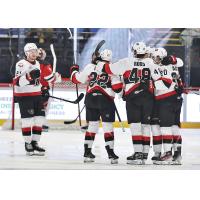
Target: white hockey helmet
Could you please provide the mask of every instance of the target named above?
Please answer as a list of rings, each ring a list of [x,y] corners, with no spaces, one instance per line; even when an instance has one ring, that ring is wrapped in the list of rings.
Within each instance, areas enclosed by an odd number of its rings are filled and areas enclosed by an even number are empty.
[[[104,49],[106,50],[101,51],[100,55],[101,59],[105,61],[109,61],[109,63],[112,59],[112,51],[108,49]]]
[[[146,53],[148,54],[152,54],[154,52],[155,48],[148,46],[146,48]]]
[[[157,48],[153,51],[153,55],[152,55],[154,58],[159,57],[162,61],[163,58],[167,56],[167,52],[164,48],[160,47],[161,48]]]
[[[28,51],[33,50],[38,50],[38,49],[35,43],[27,43],[24,47],[24,53],[26,54]]]
[[[146,52],[146,46],[144,42],[136,42],[132,47],[132,51],[136,54],[145,54]]]

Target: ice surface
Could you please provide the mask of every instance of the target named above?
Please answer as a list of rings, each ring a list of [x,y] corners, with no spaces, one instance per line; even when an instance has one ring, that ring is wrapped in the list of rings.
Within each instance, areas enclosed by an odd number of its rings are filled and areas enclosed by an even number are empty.
[[[77,131],[49,131],[48,133],[44,133],[40,145],[46,148],[46,156],[42,157],[37,156],[27,157],[24,150],[24,142],[20,131],[8,131],[0,130],[0,169],[104,169],[113,170],[117,169],[138,170],[173,170],[190,169],[188,170],[196,169],[200,170],[200,129],[181,129],[183,140],[183,164],[180,166],[157,166],[153,165],[150,159],[153,153],[152,148],[151,148],[149,157],[146,165],[139,166],[127,165],[126,162],[126,157],[131,155],[133,152],[133,148],[129,129],[126,129],[126,133],[123,133],[121,129],[117,128],[115,131],[115,152],[120,157],[118,165],[111,165],[107,157],[102,130],[96,136],[93,148],[93,152],[96,156],[95,163],[83,163],[83,153],[84,133]]]

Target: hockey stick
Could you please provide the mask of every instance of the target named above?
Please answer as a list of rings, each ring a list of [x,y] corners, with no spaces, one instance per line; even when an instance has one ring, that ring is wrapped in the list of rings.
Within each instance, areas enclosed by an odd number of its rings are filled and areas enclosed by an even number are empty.
[[[79,117],[80,119],[80,114],[81,114],[85,107],[85,104],[84,107],[79,111],[78,115],[74,120],[68,121],[64,121],[64,124],[71,124],[76,122]],[[100,49],[103,45],[105,42],[105,40],[101,40],[103,41],[100,41],[95,49],[95,51],[94,52],[96,56],[97,56]],[[72,38],[72,34],[71,31],[67,28],[70,33],[70,34]],[[76,91],[78,91],[78,88],[76,83]],[[121,121],[120,115],[119,117],[119,113],[117,114]],[[124,127],[123,130],[124,132]],[[81,124],[80,125],[81,127]]]
[[[81,93],[76,100],[72,101],[65,99],[57,97],[50,95],[45,95],[45,97],[49,97],[63,101],[70,103],[77,104],[78,103],[83,99],[84,95],[85,94]]]
[[[115,110],[116,113],[120,124],[123,132],[125,132],[125,129],[120,116],[117,108],[114,102]]]
[[[73,36],[71,30],[68,28],[67,29],[70,34],[70,37],[72,40]]]
[[[53,58],[53,73],[57,72],[56,71],[56,67],[57,59],[54,48],[53,44],[50,44],[50,48]]]
[[[70,29],[71,28],[67,28],[67,29],[70,34],[70,38],[73,38],[73,42],[74,40],[73,45],[73,49],[74,53],[73,58],[73,65],[78,63],[76,63],[76,58],[77,48],[75,44],[75,35],[74,33],[74,38]],[[78,112],[79,124],[81,127],[81,120],[80,109],[80,105],[78,102]],[[76,91],[77,99],[79,94],[78,89],[78,85],[76,84],[75,83],[76,87]],[[75,28],[74,31],[75,33]]]
[[[80,113],[81,114],[85,107],[85,105],[84,105],[77,117],[73,120],[69,121],[64,121],[64,124],[71,124],[76,122],[79,117]]]
[[[114,102],[115,110],[115,111],[117,115],[119,122],[122,128],[122,131],[125,132],[125,129],[120,116],[117,108]],[[95,53],[96,56],[98,56],[100,48],[105,44],[105,40],[101,40],[103,41],[100,41],[96,48],[94,53]]]
[[[103,45],[104,45],[105,41],[106,40],[101,40],[96,47],[95,51],[94,52],[97,57],[100,49]]]
[[[53,44],[50,44],[50,48],[53,58],[53,75],[55,75],[56,69],[57,58],[55,52]],[[52,89],[52,96],[53,94],[54,88],[54,84],[53,82]]]

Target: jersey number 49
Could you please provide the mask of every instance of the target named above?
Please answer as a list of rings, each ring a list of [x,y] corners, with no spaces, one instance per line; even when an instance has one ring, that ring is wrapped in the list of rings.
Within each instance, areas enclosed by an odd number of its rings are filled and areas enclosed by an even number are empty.
[[[150,69],[148,68],[139,69],[137,68],[133,68],[131,72],[129,77],[129,81],[132,83],[136,83],[140,81],[141,80],[150,80]]]

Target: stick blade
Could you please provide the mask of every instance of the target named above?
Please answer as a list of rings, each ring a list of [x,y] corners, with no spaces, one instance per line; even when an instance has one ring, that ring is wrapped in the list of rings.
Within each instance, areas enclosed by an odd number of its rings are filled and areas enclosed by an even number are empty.
[[[69,121],[64,121],[64,124],[70,124],[75,123],[77,119]]]

